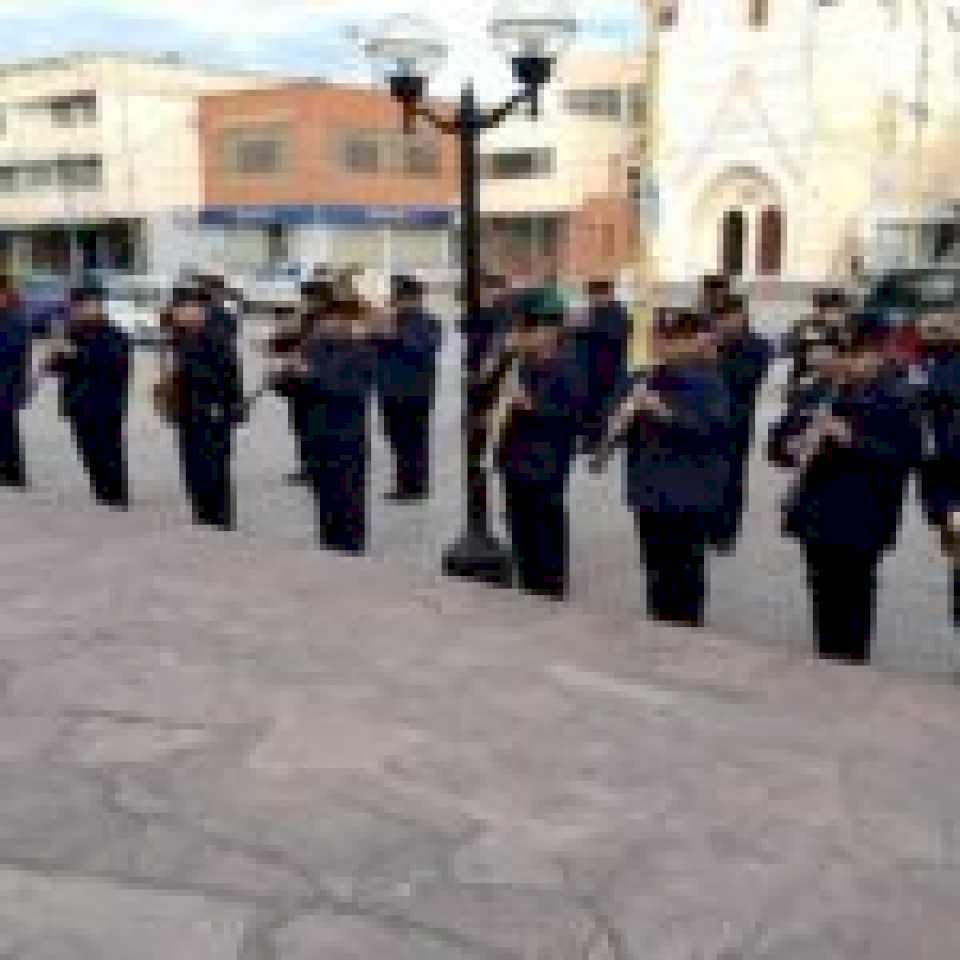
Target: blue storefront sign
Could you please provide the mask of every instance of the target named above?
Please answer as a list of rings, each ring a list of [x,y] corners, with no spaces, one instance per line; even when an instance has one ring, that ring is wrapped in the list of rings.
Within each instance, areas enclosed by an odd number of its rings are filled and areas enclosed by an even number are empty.
[[[252,206],[211,207],[200,211],[201,226],[221,226],[226,227],[270,225],[302,226],[313,225],[349,226],[394,225],[412,227],[445,227],[452,224],[456,208],[452,207],[365,206],[360,205],[267,205]]]

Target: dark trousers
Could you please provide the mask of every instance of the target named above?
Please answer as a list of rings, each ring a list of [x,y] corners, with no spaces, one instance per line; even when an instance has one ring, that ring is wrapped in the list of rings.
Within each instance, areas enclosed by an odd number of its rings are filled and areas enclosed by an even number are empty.
[[[520,588],[527,592],[556,599],[565,598],[568,587],[568,522],[566,500],[566,476],[540,478],[519,472],[506,471],[504,477],[507,517],[513,556]]]
[[[367,528],[367,495],[368,453],[366,435],[344,432],[343,434],[327,433],[309,435],[306,442],[308,477],[315,500],[316,527],[318,540],[324,547],[358,555],[366,550]]]
[[[296,391],[288,397],[288,408],[290,429],[294,437],[299,465],[303,468],[305,463],[304,438],[307,428],[306,418],[309,411],[308,402],[301,392]]]
[[[14,407],[0,406],[0,484],[15,485],[22,485],[25,481],[25,472],[22,443],[19,426],[19,410]]]
[[[637,533],[644,546],[647,581],[647,603],[649,616],[655,620],[691,626],[702,626],[704,619],[707,581],[706,566],[706,532],[700,518],[675,515],[646,514],[637,518]]]
[[[186,490],[196,523],[230,530],[234,522],[234,501],[231,464],[232,448],[232,427],[228,422],[216,421],[195,416],[179,428],[179,444],[181,463]]]
[[[875,606],[877,568],[879,559],[877,552],[847,547],[809,545],[805,548],[814,630],[819,657],[853,663],[869,661]]]
[[[413,496],[425,496],[429,493],[430,481],[430,418],[434,399],[429,396],[410,396],[406,397],[382,396],[380,404],[386,436],[396,455],[396,489],[399,494]]]
[[[119,413],[109,413],[91,417],[76,418],[72,422],[75,440],[79,455],[89,477],[92,490],[98,502],[112,506],[126,506],[128,502],[128,483],[124,433],[124,416]]]
[[[716,529],[710,540],[718,550],[725,553],[732,552],[741,531],[746,498],[748,450],[735,450],[731,456],[729,478],[723,494],[723,502],[715,518]]]

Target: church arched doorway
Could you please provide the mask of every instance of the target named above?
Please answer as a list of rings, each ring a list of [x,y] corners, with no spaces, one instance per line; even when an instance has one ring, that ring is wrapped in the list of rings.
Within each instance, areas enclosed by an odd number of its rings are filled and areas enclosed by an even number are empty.
[[[714,179],[703,192],[694,210],[691,239],[694,270],[699,273],[720,271],[729,275],[750,279],[758,277],[779,277],[784,271],[787,248],[786,216],[780,191],[769,177],[752,168],[734,168]]]

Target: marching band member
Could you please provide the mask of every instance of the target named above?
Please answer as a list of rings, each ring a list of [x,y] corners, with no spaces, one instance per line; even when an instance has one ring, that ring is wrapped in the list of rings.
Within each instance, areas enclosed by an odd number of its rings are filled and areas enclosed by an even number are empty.
[[[309,479],[307,475],[304,445],[307,405],[303,375],[284,366],[284,361],[296,356],[309,335],[315,313],[328,307],[332,296],[330,284],[319,280],[305,281],[300,288],[300,305],[278,312],[278,324],[266,345],[267,355],[280,366],[273,378],[272,389],[287,402],[290,428],[295,441],[299,469],[287,474],[285,479],[288,484],[299,486],[309,486]]]
[[[61,413],[70,423],[79,454],[89,477],[93,492],[98,502],[116,509],[126,509],[128,505],[128,473],[125,449],[125,423],[129,398],[131,351],[127,333],[110,325],[104,305],[104,292],[96,283],[89,283],[71,291],[66,333],[67,347],[49,358],[46,369],[60,377]]]
[[[952,562],[954,622],[960,627],[960,317],[955,305],[925,318],[923,333],[926,357],[923,384],[921,388],[926,438],[926,453],[921,469],[921,499],[928,522],[940,531],[945,553]]]
[[[332,285],[330,305],[311,313],[311,331],[291,366],[304,376],[305,414],[304,452],[307,473],[314,498],[318,541],[325,547],[351,554],[364,553],[367,543],[367,524],[369,457],[369,402],[374,384],[376,361],[376,339],[385,336],[385,323],[356,293],[351,284],[342,279]]]
[[[495,373],[507,381],[490,436],[496,467],[502,475],[513,558],[521,590],[556,600],[565,598],[568,588],[568,539],[567,488],[585,390],[570,340],[564,335],[564,305],[548,290],[529,291],[516,306],[517,326],[507,340],[503,356],[508,358]]]
[[[616,406],[590,468],[599,470],[616,444],[626,443],[626,497],[645,556],[648,613],[654,620],[697,627],[703,625],[707,585],[707,554],[724,500],[730,470],[729,447],[732,441],[732,419],[729,395],[718,368],[716,335],[710,330],[705,312],[661,308],[656,315],[657,364],[649,375],[638,376],[628,383],[621,402]]]
[[[727,553],[733,549],[741,527],[746,495],[746,473],[752,439],[758,394],[771,362],[772,349],[768,342],[751,329],[745,300],[740,295],[730,295],[715,316],[713,326],[719,337],[719,368],[730,396],[732,417],[732,441],[729,450],[731,468],[724,506],[721,512],[713,544],[719,552]]]
[[[813,312],[801,318],[787,335],[786,348],[792,360],[787,391],[787,398],[796,390],[803,390],[812,382],[819,366],[818,355],[826,355],[831,351],[830,344],[845,327],[851,304],[847,295],[842,289],[825,287],[813,291]]]
[[[0,273],[0,486],[24,488],[27,483],[19,421],[20,411],[26,403],[31,362],[31,337],[26,313],[8,276]]]
[[[195,523],[227,531],[234,529],[234,496],[231,465],[234,428],[244,419],[241,372],[235,351],[224,341],[221,330],[211,328],[210,294],[194,285],[175,289],[170,315],[174,340],[173,401],[171,415],[176,430],[183,477]]]
[[[430,446],[431,422],[436,392],[436,367],[442,332],[438,318],[424,307],[422,285],[412,277],[393,277],[393,299],[394,321],[391,334],[381,342],[377,366],[377,386],[385,432],[395,454],[396,462],[395,486],[386,498],[399,502],[422,500],[429,496],[430,480]]]
[[[881,554],[895,545],[908,476],[920,457],[921,437],[913,391],[885,364],[885,336],[876,313],[864,312],[852,315],[834,359],[820,365],[817,382],[795,395],[784,417],[771,431],[769,454],[772,462],[796,470],[796,482],[785,506],[785,533],[801,541],[805,551],[817,649],[822,658],[854,663],[869,661],[875,603],[877,568]]]
[[[579,360],[586,376],[587,398],[583,419],[584,434],[588,440],[598,441],[612,399],[626,372],[631,323],[629,315],[624,305],[616,300],[613,280],[607,278],[596,278],[587,283],[589,306],[586,327],[577,333]]]

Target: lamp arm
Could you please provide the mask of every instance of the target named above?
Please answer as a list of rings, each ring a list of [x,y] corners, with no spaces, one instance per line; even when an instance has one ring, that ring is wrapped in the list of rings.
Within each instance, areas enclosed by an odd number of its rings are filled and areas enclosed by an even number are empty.
[[[412,109],[413,115],[427,121],[434,127],[443,133],[448,134],[454,134],[460,131],[461,123],[459,118],[451,119],[442,117],[431,108],[423,104],[419,103]]]
[[[514,95],[500,106],[478,117],[477,124],[478,128],[482,130],[494,129],[509,116],[513,114],[523,104],[531,101],[533,95],[529,89],[524,89]]]

